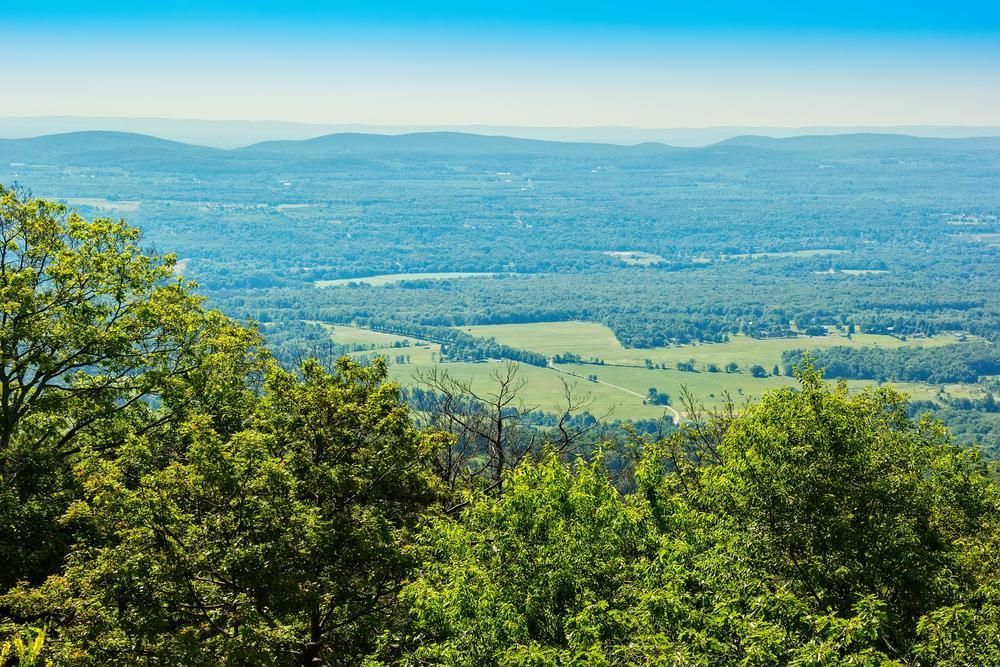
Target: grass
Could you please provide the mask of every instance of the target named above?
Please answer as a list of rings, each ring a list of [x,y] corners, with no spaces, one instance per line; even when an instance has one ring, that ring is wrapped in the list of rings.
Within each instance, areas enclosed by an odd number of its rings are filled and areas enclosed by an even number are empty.
[[[419,372],[426,372],[435,367],[446,370],[455,377],[470,381],[476,390],[486,392],[494,385],[491,375],[497,368],[497,362],[468,363],[462,362],[439,363],[440,345],[426,341],[349,326],[323,324],[335,342],[343,344],[359,344],[373,346],[373,350],[350,353],[355,358],[381,354],[389,360],[390,378],[404,386],[415,385]],[[555,413],[564,397],[563,379],[581,395],[590,393],[593,400],[589,409],[592,414],[601,415],[611,412],[611,418],[629,419],[660,418],[666,412],[663,407],[643,405],[641,398],[620,389],[574,377],[556,370],[520,364],[518,373],[528,381],[524,397],[524,404]],[[410,364],[395,364],[394,360],[397,355],[409,356]],[[409,340],[410,347],[394,348],[393,343]],[[578,372],[579,367],[567,370]]]
[[[888,273],[888,270],[870,269],[837,269],[832,268],[822,271],[814,271],[814,274],[819,275],[835,275],[839,274],[848,275],[875,275]]]
[[[548,368],[520,365],[520,374],[528,381],[522,396],[526,405],[555,412],[563,399],[563,380],[576,387],[576,392],[592,394],[591,414],[601,415],[611,411],[611,419],[657,419],[671,414],[662,406],[643,405],[642,398],[651,386],[670,395],[676,404],[682,388],[687,387],[697,399],[711,407],[722,403],[727,391],[736,403],[760,397],[765,391],[795,384],[795,379],[785,376],[752,377],[747,370],[754,364],[761,364],[770,372],[786,349],[828,347],[837,345],[899,347],[907,345],[942,345],[957,341],[951,334],[905,341],[889,336],[857,334],[850,339],[840,333],[819,337],[759,340],[735,335],[728,343],[688,345],[653,349],[625,349],[606,326],[585,322],[545,323],[462,327],[463,331],[479,336],[495,337],[500,342],[552,356],[564,351],[605,360],[606,364],[569,364]],[[488,391],[492,385],[491,373],[497,369],[497,362],[439,364],[439,346],[412,338],[341,325],[326,325],[336,342],[366,344],[379,349],[353,354],[359,356],[382,352],[390,361],[390,377],[406,387],[416,384],[419,373],[437,367],[468,381],[479,391]],[[933,400],[941,387],[915,383],[895,383],[895,387],[917,400]],[[983,391],[974,385],[945,385],[945,391],[955,397],[976,397]],[[703,370],[709,362],[723,367],[732,360],[742,368],[739,373],[710,373]],[[694,358],[699,372],[678,371],[674,364]],[[865,381],[848,381],[848,386],[854,391],[873,384]],[[670,366],[666,369],[646,369],[645,359]],[[392,364],[396,355],[408,355],[410,364]],[[392,348],[393,343],[408,340],[410,347]],[[596,374],[598,384],[583,378]]]
[[[557,412],[563,403],[564,389],[563,381],[567,382],[579,396],[588,393],[593,397],[588,411],[597,416],[601,416],[611,411],[610,419],[637,419],[648,418],[657,419],[670,414],[661,406],[642,405],[642,399],[622,390],[562,374],[557,370],[519,364],[519,375],[527,380],[523,398],[525,405],[549,412]],[[435,364],[431,362],[431,354],[437,352],[435,344],[429,348],[411,352],[411,364],[389,364],[390,377],[404,386],[415,385],[419,371],[425,372],[436,366],[447,371],[454,377],[468,380],[477,391],[487,392],[496,385],[491,376],[498,366],[497,362]]]
[[[315,281],[314,286],[318,288],[341,286],[353,283],[368,284],[374,286],[380,286],[412,280],[445,280],[478,277],[489,277],[503,274],[484,272],[439,272],[435,273],[408,273],[388,274],[365,277]]]
[[[766,391],[796,384],[795,378],[775,376],[759,379],[746,374],[694,373],[671,370],[649,370],[645,368],[572,364],[549,369],[520,364],[520,375],[528,381],[522,396],[526,405],[553,412],[558,410],[563,398],[563,379],[581,393],[590,393],[594,399],[588,411],[599,416],[611,411],[611,419],[628,420],[670,418],[671,413],[662,406],[644,405],[641,398],[651,386],[670,395],[676,408],[682,388],[686,387],[701,402],[710,408],[724,403],[726,391],[736,403],[758,398]],[[419,371],[427,371],[436,366],[447,371],[455,377],[469,380],[476,391],[488,391],[494,384],[490,375],[497,366],[497,362],[435,364],[437,344],[426,347],[409,348],[404,352],[412,358],[409,364],[389,364],[390,377],[404,386],[415,386]],[[918,400],[933,400],[939,387],[913,383],[899,383],[891,385]],[[947,387],[948,391],[960,396],[969,393],[969,388],[962,385]],[[599,382],[593,383],[581,378],[560,374],[560,370],[583,376],[596,375]],[[872,384],[864,381],[848,381],[849,389],[856,391]],[[392,360],[391,351],[385,351],[386,355]]]
[[[675,367],[677,362],[695,359],[697,369],[704,370],[707,364],[714,363],[722,367],[734,361],[746,372],[752,364],[760,364],[770,371],[774,365],[780,364],[783,351],[795,349],[812,349],[839,346],[857,347],[876,346],[895,348],[910,345],[941,345],[957,342],[956,336],[944,334],[930,338],[911,338],[905,341],[891,336],[867,334],[854,334],[850,339],[839,333],[817,337],[800,336],[795,338],[757,339],[740,335],[732,336],[728,343],[696,343],[665,348],[632,349],[623,347],[609,328],[601,324],[585,322],[557,322],[464,327],[460,329],[475,336],[494,337],[498,342],[552,356],[567,352],[578,354],[586,360],[593,358],[604,360],[608,364],[644,366],[646,360]]]
[[[726,260],[733,259],[749,259],[772,258],[806,258],[820,256],[843,254],[848,251],[840,249],[807,249],[805,250],[779,252],[766,252],[725,255],[721,255],[720,259]]]
[[[139,210],[140,205],[140,201],[136,200],[116,200],[114,201],[103,198],[66,198],[64,201],[70,206],[76,207],[81,206],[89,207],[101,211],[126,212],[135,212]]]
[[[794,382],[794,378],[776,376],[759,379],[746,374],[682,372],[675,369],[661,370],[652,370],[645,368],[575,364],[559,367],[572,369],[585,375],[594,374],[602,381],[645,395],[649,387],[655,387],[659,392],[668,394],[676,401],[681,392],[681,388],[685,386],[698,398],[709,405],[722,401],[724,392],[728,390],[734,399],[744,396],[758,396],[766,390],[788,385]]]
[[[413,345],[424,342],[411,337],[373,331],[368,329],[344,325],[335,325],[320,323],[330,334],[333,341],[338,344],[349,345],[355,344],[368,345],[378,348],[390,348],[397,343],[408,342]]]
[[[759,398],[764,392],[787,386],[798,385],[795,378],[782,375],[756,378],[747,373],[726,374],[728,373],[687,372],[670,369],[665,370],[628,367],[589,365],[573,365],[560,368],[570,368],[585,375],[595,374],[599,380],[637,393],[646,394],[649,388],[655,388],[661,393],[668,393],[676,403],[683,390],[687,389],[699,401],[710,407],[725,403],[727,393],[732,400],[738,403],[751,399]],[[849,381],[848,386],[853,390],[858,390],[872,383],[861,381]],[[909,388],[921,388],[921,398],[936,392],[936,388],[927,387],[925,392],[919,384]]]
[[[663,257],[655,254],[642,251],[606,251],[605,254],[614,258],[629,266],[641,266],[646,267],[655,265],[665,261]]]
[[[498,342],[523,349],[533,350],[550,357],[560,353],[571,352],[580,354],[586,358],[596,357],[608,360],[608,355],[619,355],[624,349],[618,341],[614,333],[606,326],[594,323],[572,321],[524,324],[489,325],[466,327],[460,327],[462,331],[478,337],[495,338]]]

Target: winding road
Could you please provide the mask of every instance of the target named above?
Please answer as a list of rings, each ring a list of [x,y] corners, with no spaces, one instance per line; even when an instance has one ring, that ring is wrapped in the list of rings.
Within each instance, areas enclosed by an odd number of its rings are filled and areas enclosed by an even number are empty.
[[[595,382],[621,391],[634,396],[645,402],[646,396],[623,387],[599,380]],[[547,367],[552,370],[573,377],[589,381],[585,376],[556,367],[551,358],[547,360]],[[664,408],[672,413],[672,419],[675,425],[679,425],[681,420],[681,416],[679,412],[671,406],[667,405]]]

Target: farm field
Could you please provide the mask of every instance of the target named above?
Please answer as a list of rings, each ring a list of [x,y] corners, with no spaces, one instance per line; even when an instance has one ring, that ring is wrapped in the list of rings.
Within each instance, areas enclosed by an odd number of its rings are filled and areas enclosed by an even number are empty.
[[[416,385],[418,375],[435,367],[446,370],[454,377],[469,380],[476,391],[488,391],[492,385],[491,374],[496,370],[498,362],[454,362],[440,363],[440,345],[412,339],[409,347],[393,347],[393,343],[404,340],[404,337],[344,325],[325,325],[335,343],[369,345],[374,349],[351,353],[351,357],[362,358],[382,353],[389,361],[390,378],[404,386]],[[581,394],[590,393],[593,400],[589,411],[598,416],[611,412],[611,419],[658,419],[666,415],[669,419],[671,412],[662,406],[643,405],[641,398],[621,389],[598,383],[594,383],[554,369],[519,364],[519,372],[528,382],[524,392],[524,404],[546,411],[555,411],[563,400],[564,392],[563,379]],[[409,363],[399,364],[393,361],[397,355],[409,356]],[[578,369],[568,369],[575,374]]]
[[[671,418],[672,412],[663,406],[644,405],[641,397],[618,388],[565,374],[554,369],[519,364],[519,375],[527,380],[523,395],[523,401],[526,406],[549,412],[556,412],[564,401],[564,381],[574,388],[577,395],[590,394],[592,401],[589,411],[597,417],[610,413],[609,419],[625,419],[629,420]],[[477,363],[455,362],[436,364],[428,359],[433,348],[427,352],[413,355],[411,364],[390,364],[390,377],[404,386],[415,385],[419,372],[426,372],[435,366],[446,371],[455,377],[470,381],[476,391],[489,392],[495,385],[491,376],[500,362],[485,362]]]
[[[720,259],[724,260],[737,259],[789,258],[803,258],[843,254],[847,251],[840,249],[806,249],[802,250],[779,252],[771,252],[749,253],[725,255],[720,255]]]
[[[495,337],[498,341],[551,356],[566,352],[604,359],[606,364],[556,364],[551,369],[521,364],[519,373],[528,381],[523,394],[525,404],[554,412],[563,397],[563,380],[594,397],[590,412],[598,416],[611,411],[612,419],[658,419],[674,412],[662,406],[642,404],[649,387],[670,395],[675,404],[684,386],[700,401],[710,407],[724,402],[726,393],[737,403],[758,398],[766,391],[795,384],[795,379],[785,376],[752,377],[747,369],[754,363],[763,365],[770,371],[784,350],[800,347],[826,347],[836,345],[880,345],[888,347],[919,344],[940,346],[956,340],[950,335],[907,341],[888,336],[857,334],[850,339],[840,335],[807,338],[759,340],[737,335],[728,343],[688,345],[674,348],[624,349],[608,328],[598,324],[581,322],[550,323],[462,327],[468,334]],[[335,343],[373,345],[372,351],[352,353],[356,358],[381,353],[389,359],[390,377],[404,386],[416,385],[419,374],[437,366],[457,377],[469,380],[475,389],[488,392],[497,362],[438,362],[440,345],[354,327],[327,324]],[[917,400],[932,400],[942,387],[916,383],[893,383],[895,387]],[[672,366],[666,369],[650,369],[645,366],[645,358],[669,365],[695,358],[698,372],[681,371]],[[973,385],[945,385],[945,392],[956,397],[977,396],[981,391]],[[704,372],[704,364],[714,363],[722,367],[731,360],[741,366],[741,373]],[[847,381],[851,390],[860,390],[872,382]],[[393,363],[396,355],[408,356],[408,364]],[[409,340],[409,347],[392,347],[402,340]],[[597,383],[585,379],[596,375]]]
[[[379,286],[413,280],[444,280],[477,277],[488,277],[502,274],[492,272],[439,272],[435,273],[403,273],[378,275],[365,277],[314,281],[314,286],[320,288],[342,286],[352,283],[367,284],[374,286]]]
[[[766,391],[797,384],[795,378],[784,376],[771,376],[756,379],[747,373],[726,373],[686,372],[670,369],[665,370],[634,367],[607,366],[584,364],[574,364],[557,367],[584,375],[596,375],[599,381],[609,383],[637,393],[645,394],[649,388],[655,388],[661,393],[668,393],[675,402],[685,386],[699,402],[711,407],[724,403],[726,391],[735,402],[758,398]],[[918,400],[930,400],[938,393],[938,387],[919,383],[891,383],[894,387]],[[857,391],[874,383],[868,381],[850,380],[846,382],[852,391]],[[963,385],[950,385],[957,395],[966,395],[970,391]]]
[[[134,213],[138,211],[141,202],[137,200],[111,200],[104,198],[70,197],[64,199],[66,204],[73,207],[88,207],[100,212]]]
[[[782,352],[794,349],[810,349],[843,346],[855,347],[876,346],[895,348],[910,345],[942,345],[957,342],[955,335],[944,334],[930,338],[912,338],[905,341],[891,336],[867,334],[854,334],[849,338],[840,332],[824,336],[789,338],[757,339],[740,335],[732,336],[727,343],[698,343],[666,348],[651,348],[635,349],[623,347],[609,328],[598,323],[582,322],[542,323],[461,327],[462,331],[478,337],[494,338],[501,343],[538,352],[550,357],[567,352],[580,355],[585,361],[594,358],[613,364],[644,366],[647,359],[654,363],[675,366],[678,361],[685,362],[694,359],[698,370],[704,370],[707,363],[714,363],[722,367],[731,362],[737,363],[745,373],[752,364],[761,364],[770,371],[774,365],[780,364]]]
[[[852,276],[867,275],[879,275],[889,273],[885,270],[875,269],[837,269],[831,268],[826,270],[813,272],[817,275],[837,275],[839,274]]]
[[[640,266],[644,267],[653,266],[665,261],[663,257],[652,253],[641,251],[606,251],[605,254],[616,259],[629,266]]]
[[[424,342],[411,337],[388,333],[379,332],[367,329],[347,325],[319,323],[323,328],[327,330],[335,343],[343,345],[369,345],[380,348],[388,348],[396,344],[408,343],[412,346]]]
[[[666,415],[670,418],[671,413],[662,406],[643,405],[641,398],[633,395],[629,392],[600,383],[594,383],[548,368],[519,364],[519,375],[528,381],[523,393],[524,405],[553,413],[563,400],[564,392],[563,380],[575,388],[577,394],[590,393],[593,400],[589,411],[598,416],[611,412],[611,419],[658,419]],[[351,353],[354,358],[369,357],[374,354],[383,354],[389,361],[389,377],[403,386],[413,386],[418,384],[418,374],[428,372],[433,368],[445,370],[454,377],[470,381],[475,391],[489,392],[494,383],[491,375],[497,368],[499,362],[454,362],[438,363],[440,347],[436,342],[420,346],[404,348],[387,347],[370,351]],[[410,363],[400,364],[394,362],[395,355],[407,355]]]

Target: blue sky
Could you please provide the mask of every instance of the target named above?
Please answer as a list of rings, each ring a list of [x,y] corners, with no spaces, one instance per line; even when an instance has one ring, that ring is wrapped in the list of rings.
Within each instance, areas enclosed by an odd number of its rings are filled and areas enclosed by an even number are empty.
[[[0,93],[0,115],[105,115],[292,120],[312,122],[394,124],[632,125],[650,127],[691,127],[717,125],[783,125],[1000,124],[1000,2],[970,1],[732,2],[551,2],[516,0],[448,2],[164,1],[159,3],[39,1],[7,6],[0,17],[0,60],[17,85]]]
[[[471,0],[388,2],[378,0],[349,2],[289,0],[283,1],[243,0],[221,1],[164,0],[150,3],[102,0],[41,0],[5,7],[6,19],[26,23],[50,21],[85,22],[110,22],[125,25],[147,22],[236,20],[244,23],[263,22],[273,25],[320,22],[381,22],[416,25],[439,22],[454,25],[499,22],[515,25],[571,26],[578,25],[657,27],[685,29],[817,29],[821,30],[954,32],[962,34],[997,34],[1000,30],[1000,5],[986,0],[957,0],[949,2],[921,0],[879,2],[874,0],[809,1],[773,0],[769,2],[723,0],[639,2],[589,1]]]

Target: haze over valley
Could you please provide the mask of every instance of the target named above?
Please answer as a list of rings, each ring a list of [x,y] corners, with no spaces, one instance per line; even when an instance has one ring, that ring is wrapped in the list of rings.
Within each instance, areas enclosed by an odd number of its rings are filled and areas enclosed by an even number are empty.
[[[680,413],[646,401],[648,387],[676,398],[684,386],[710,406],[728,394],[748,398],[789,381],[796,351],[856,346],[865,334],[872,349],[941,344],[950,350],[996,356],[989,342],[1000,334],[1000,309],[992,278],[998,270],[998,192],[992,185],[1000,167],[1000,137],[930,138],[885,134],[851,134],[776,138],[744,135],[695,149],[648,143],[633,146],[546,141],[446,132],[382,135],[344,133],[303,140],[269,141],[224,151],[122,132],[82,132],[0,142],[4,182],[31,183],[34,195],[62,200],[86,216],[124,217],[143,228],[146,244],[177,253],[179,271],[217,306],[236,318],[259,322],[279,353],[290,361],[324,344],[364,359],[379,353],[378,335],[371,341],[339,339],[338,324],[391,332],[424,344],[413,354],[388,353],[392,375],[410,387],[418,374],[438,364],[482,382],[489,376],[489,360],[512,359],[528,366],[530,403],[554,412],[562,379],[589,382],[597,412],[619,419],[680,419]],[[993,362],[971,374],[910,372],[889,361],[889,368],[847,371],[844,376],[860,385],[881,380],[900,382],[924,408],[948,415],[963,437],[993,444],[997,425],[990,414],[960,409],[994,392]],[[599,324],[628,355],[611,357],[594,341],[549,336],[543,326],[557,322]],[[744,345],[736,372],[724,373],[730,346],[759,340],[759,354]],[[480,326],[502,324],[524,328],[511,336]],[[622,366],[606,384],[608,361]]]

